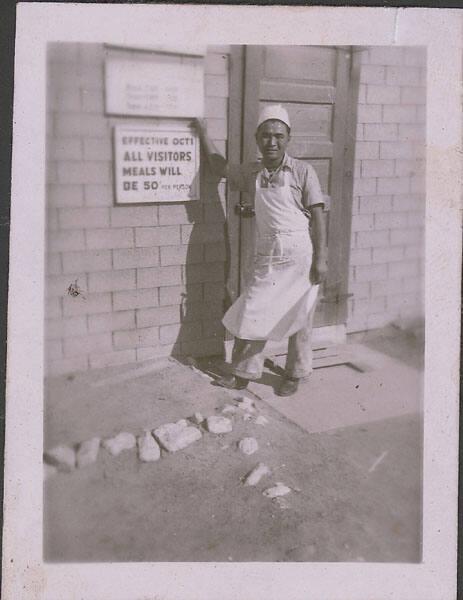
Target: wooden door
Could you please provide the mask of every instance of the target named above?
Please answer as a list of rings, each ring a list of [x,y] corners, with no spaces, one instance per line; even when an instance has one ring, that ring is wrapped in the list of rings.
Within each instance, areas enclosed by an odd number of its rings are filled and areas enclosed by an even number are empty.
[[[289,154],[312,164],[319,177],[326,204],[325,214],[328,232],[328,275],[322,291],[315,318],[315,327],[339,325],[346,323],[353,173],[353,150],[356,126],[352,105],[355,101],[357,83],[351,72],[351,53],[348,47],[306,46],[249,46],[235,50],[232,56],[232,71],[230,109],[230,142],[229,153],[231,161],[237,157],[239,143],[236,138],[237,130],[241,131],[240,160],[255,160],[258,152],[255,140],[255,127],[260,109],[267,104],[281,103],[288,111],[292,126]],[[234,217],[230,215],[231,237],[239,256],[234,272],[236,281],[230,285],[232,297],[237,295],[244,264],[252,243],[254,218],[242,214]],[[244,204],[249,200],[242,193],[239,201]],[[232,204],[238,200],[236,195],[230,198]],[[241,127],[237,127],[238,119]]]

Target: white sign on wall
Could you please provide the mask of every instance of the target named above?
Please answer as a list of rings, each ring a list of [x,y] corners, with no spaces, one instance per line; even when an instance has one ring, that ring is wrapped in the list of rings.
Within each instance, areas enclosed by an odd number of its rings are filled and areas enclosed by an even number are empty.
[[[107,57],[105,64],[105,91],[106,113],[110,115],[127,115],[169,117],[202,117],[204,112],[204,72],[203,59],[199,57],[186,57],[164,54],[136,54],[121,55],[116,53]]]
[[[116,204],[126,204],[167,202],[181,202],[199,199],[200,190],[199,186],[200,148],[199,138],[194,128],[180,125],[170,126],[124,126],[115,126],[114,133]]]

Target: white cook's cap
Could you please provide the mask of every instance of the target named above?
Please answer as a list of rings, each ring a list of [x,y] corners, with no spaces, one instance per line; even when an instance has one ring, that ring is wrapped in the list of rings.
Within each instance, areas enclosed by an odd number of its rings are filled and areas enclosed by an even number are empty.
[[[258,118],[257,129],[264,122],[271,119],[279,120],[286,124],[289,128],[291,127],[288,113],[284,107],[280,105],[266,105],[261,111]]]

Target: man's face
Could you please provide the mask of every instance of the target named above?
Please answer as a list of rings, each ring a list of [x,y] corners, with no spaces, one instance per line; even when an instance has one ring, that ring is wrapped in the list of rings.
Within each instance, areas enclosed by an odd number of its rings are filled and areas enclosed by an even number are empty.
[[[259,127],[256,133],[256,139],[259,149],[262,154],[265,165],[272,166],[278,166],[281,162],[283,158],[290,139],[287,126],[282,121],[276,120],[267,120]]]

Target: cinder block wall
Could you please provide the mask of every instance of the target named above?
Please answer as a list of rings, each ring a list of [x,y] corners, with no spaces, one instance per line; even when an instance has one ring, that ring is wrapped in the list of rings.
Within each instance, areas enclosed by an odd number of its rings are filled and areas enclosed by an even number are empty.
[[[381,327],[392,322],[406,323],[423,316],[423,301],[424,213],[425,209],[424,180],[425,136],[425,50],[417,48],[371,47],[357,50],[361,65],[356,146],[349,291],[354,295],[349,301],[348,331],[353,332]]]
[[[95,44],[50,44],[48,57],[47,186],[46,322],[45,327],[47,373],[55,374],[128,363],[176,353],[193,354],[218,352],[221,348],[223,336],[220,320],[223,308],[225,249],[224,221],[225,187],[202,172],[201,200],[197,202],[130,207],[115,207],[113,202],[111,133],[114,123],[150,123],[149,119],[108,118],[104,115],[103,94],[104,46]],[[228,47],[211,47],[205,59],[206,85],[206,114],[209,132],[219,148],[226,153],[228,94]],[[74,282],[78,287],[79,295],[68,294],[68,288]]]

